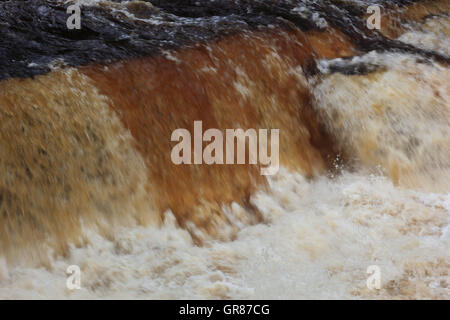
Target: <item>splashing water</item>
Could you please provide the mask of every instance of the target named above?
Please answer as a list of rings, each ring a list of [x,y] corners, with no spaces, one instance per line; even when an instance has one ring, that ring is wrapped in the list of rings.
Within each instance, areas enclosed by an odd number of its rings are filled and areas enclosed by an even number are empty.
[[[6,28],[0,49],[7,62],[0,65],[0,287],[0,299],[41,298],[238,299],[450,299],[450,141],[449,4],[445,1],[398,1],[384,7],[381,31],[365,30],[366,7],[383,1],[199,1],[190,7],[178,1],[105,1],[95,0],[30,2],[26,8],[16,1],[0,4],[10,11],[0,10],[0,20],[6,25],[20,23],[23,28]],[[170,133],[177,128],[191,128],[194,120],[201,120],[208,128],[280,128],[280,172],[265,180],[253,166],[176,166],[170,162]],[[64,20],[64,5],[82,3],[84,30],[70,34],[56,23]],[[81,267],[81,290],[68,290],[66,269],[70,264]],[[380,267],[382,288],[373,291],[367,287],[368,266]],[[26,38],[30,32],[40,36],[40,42]],[[33,26],[34,17],[40,11],[40,23]]]

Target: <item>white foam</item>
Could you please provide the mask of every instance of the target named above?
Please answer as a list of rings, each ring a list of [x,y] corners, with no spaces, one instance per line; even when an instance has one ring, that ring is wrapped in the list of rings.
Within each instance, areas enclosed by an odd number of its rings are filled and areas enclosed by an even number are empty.
[[[0,267],[0,298],[190,298],[247,298],[251,299],[306,298],[361,298],[392,297],[413,286],[416,290],[408,293],[408,297],[449,297],[448,279],[444,273],[449,264],[450,236],[443,236],[449,217],[448,207],[443,208],[441,203],[448,203],[449,195],[420,193],[396,187],[384,177],[346,173],[334,179],[322,177],[310,183],[300,175],[282,169],[279,174],[270,180],[271,191],[258,193],[251,199],[264,215],[265,222],[254,226],[244,226],[234,242],[209,241],[202,247],[195,246],[188,232],[178,228],[169,217],[163,227],[137,227],[120,230],[111,241],[94,234],[89,235],[90,245],[84,248],[72,248],[70,258],[53,260],[50,269],[15,267]],[[369,265],[377,265],[381,268],[383,289],[378,292],[369,291],[365,286],[366,270]],[[66,290],[66,268],[71,264],[79,265],[82,272],[82,289],[73,291]],[[405,275],[411,279],[404,283]]]

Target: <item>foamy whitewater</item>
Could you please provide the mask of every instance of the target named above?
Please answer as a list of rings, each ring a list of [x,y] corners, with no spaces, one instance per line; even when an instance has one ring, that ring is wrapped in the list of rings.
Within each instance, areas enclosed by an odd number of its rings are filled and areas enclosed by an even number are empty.
[[[336,160],[336,171],[309,178],[284,166],[277,174],[268,178],[268,186],[252,193],[249,201],[262,215],[262,221],[255,224],[245,219],[253,213],[236,203],[221,209],[231,223],[216,226],[220,237],[197,236],[204,241],[199,245],[188,230],[180,226],[171,211],[166,211],[161,225],[119,227],[108,238],[87,227],[83,228],[86,244],[71,247],[65,257],[52,255],[48,263],[9,264],[0,254],[0,299],[291,299],[450,299],[450,85],[449,67],[431,60],[423,61],[411,54],[370,52],[352,59],[323,59],[317,62],[322,75],[306,80],[300,70],[292,70],[312,91],[315,111],[320,114],[328,130],[336,136],[336,144],[351,157],[351,166],[342,167]],[[399,37],[400,41],[449,56],[449,18],[445,17],[430,17],[420,28],[416,25]],[[349,75],[330,72],[332,65],[362,63],[379,68],[373,74]],[[78,265],[81,271],[81,290],[69,290],[66,285],[69,265]],[[367,271],[370,266],[378,266],[381,276],[381,289],[368,288],[367,281],[370,275]],[[251,96],[253,88],[249,80],[235,86],[244,95]],[[98,4],[97,0],[80,0],[84,4]],[[178,58],[168,51],[167,60]]]
[[[256,194],[251,200],[264,214],[264,223],[243,227],[233,242],[210,241],[201,247],[194,245],[188,232],[175,226],[171,214],[167,212],[164,227],[138,227],[120,230],[110,241],[91,233],[91,243],[85,248],[72,248],[70,258],[54,260],[48,268],[7,268],[4,263],[0,264],[0,298],[16,299],[21,298],[74,298],[223,299],[274,299],[407,298],[448,298],[450,294],[448,283],[450,236],[450,194],[422,193],[393,186],[389,180],[380,176],[345,172],[337,177],[323,177],[310,182],[297,174],[283,170],[270,181],[270,192]],[[74,264],[80,266],[82,290],[69,291],[66,287],[66,268]],[[371,292],[367,287],[367,268],[372,265],[380,266],[383,289]],[[231,210],[244,210],[236,205]]]

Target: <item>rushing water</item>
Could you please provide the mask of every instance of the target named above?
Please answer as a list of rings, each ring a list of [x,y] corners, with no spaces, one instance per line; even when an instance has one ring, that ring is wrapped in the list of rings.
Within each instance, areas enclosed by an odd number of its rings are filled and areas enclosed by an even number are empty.
[[[391,298],[450,299],[450,79],[449,65],[450,7],[447,1],[218,1],[122,1],[76,0],[82,7],[82,30],[72,32],[65,28],[65,7],[75,1],[27,1],[0,2],[0,125],[0,299],[33,298],[165,298],[296,299],[300,298],[363,299]],[[194,120],[202,120],[206,128],[280,128],[280,172],[265,179],[253,165],[175,166],[170,159],[170,135],[177,127],[192,129]],[[380,31],[366,29],[367,5],[384,6]],[[66,286],[68,265],[80,266],[82,289],[70,291]],[[368,266],[378,266],[381,273],[381,290],[367,288]]]

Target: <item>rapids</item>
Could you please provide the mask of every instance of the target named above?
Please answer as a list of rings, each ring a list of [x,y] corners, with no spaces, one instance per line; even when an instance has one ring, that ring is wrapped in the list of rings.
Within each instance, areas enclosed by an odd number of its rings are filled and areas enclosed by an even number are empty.
[[[202,0],[192,1],[13,0],[0,2],[0,299],[34,298],[273,299],[329,298],[334,299],[449,299],[450,295],[450,76],[449,68],[450,8],[449,1],[309,0]],[[194,121],[202,121],[204,128],[280,129],[280,170],[275,176],[261,176],[256,165],[175,165],[171,160],[171,133],[178,128],[193,129]],[[66,7],[77,2],[81,7],[81,30],[66,29]],[[382,6],[381,30],[369,30],[366,25],[368,5]],[[72,291],[66,288],[68,265],[80,266],[82,289]],[[368,266],[379,266],[382,285],[378,291],[366,287]]]

